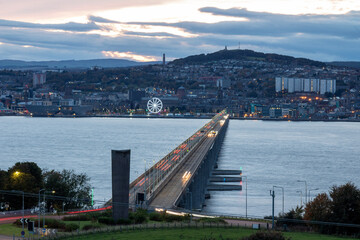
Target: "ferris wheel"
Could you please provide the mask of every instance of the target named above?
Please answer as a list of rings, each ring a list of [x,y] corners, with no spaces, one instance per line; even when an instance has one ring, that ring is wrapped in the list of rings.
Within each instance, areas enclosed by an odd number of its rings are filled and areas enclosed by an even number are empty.
[[[163,106],[163,105],[162,101],[158,98],[155,98],[155,97],[151,99],[147,102],[147,108],[150,113],[158,113],[162,110]]]

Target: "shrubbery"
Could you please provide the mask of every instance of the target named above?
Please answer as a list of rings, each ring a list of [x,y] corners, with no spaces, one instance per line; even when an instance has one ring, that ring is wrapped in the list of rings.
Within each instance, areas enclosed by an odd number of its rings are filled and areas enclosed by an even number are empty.
[[[140,208],[134,213],[133,218],[133,220],[135,224],[139,224],[143,223],[147,221],[148,214],[146,209],[142,209]]]
[[[101,224],[97,223],[95,224],[88,224],[84,226],[83,226],[82,230],[86,230],[97,229],[101,228]]]
[[[81,214],[79,215],[67,216],[63,217],[63,220],[66,221],[89,221],[91,220],[91,216],[88,214]]]
[[[116,223],[116,224],[123,225],[128,225],[132,223],[130,219],[119,219]]]
[[[65,232],[71,232],[79,229],[79,225],[74,223],[70,223],[66,224],[64,231],[65,229]]]
[[[154,221],[163,221],[163,216],[158,212],[151,212],[153,213],[149,213],[149,220]]]
[[[103,224],[110,225],[115,225],[115,220],[111,217],[99,217],[98,220],[98,222]]]
[[[47,218],[45,224],[46,224],[48,228],[62,230],[68,232],[74,231],[78,229],[79,229],[79,225],[74,223],[66,223],[63,221],[59,221],[61,220]],[[18,225],[16,226],[21,226],[22,224],[18,218],[13,224]],[[37,219],[32,219],[30,220],[35,222],[34,223],[35,227],[38,227],[38,223]],[[41,225],[40,225],[41,227],[43,222],[41,218]]]
[[[247,237],[242,238],[242,240],[289,240],[292,238],[285,238],[281,232],[271,231],[259,231],[261,232],[257,232]]]

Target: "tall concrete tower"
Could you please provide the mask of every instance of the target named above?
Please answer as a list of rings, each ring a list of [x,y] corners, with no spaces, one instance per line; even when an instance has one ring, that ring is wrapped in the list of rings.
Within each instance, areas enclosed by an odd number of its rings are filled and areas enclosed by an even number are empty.
[[[165,65],[166,61],[165,62],[166,57],[165,59],[165,53],[163,53],[163,65]]]
[[[129,190],[130,168],[130,150],[112,150],[112,195],[113,213],[113,217],[116,221],[120,219],[128,219],[129,199]]]

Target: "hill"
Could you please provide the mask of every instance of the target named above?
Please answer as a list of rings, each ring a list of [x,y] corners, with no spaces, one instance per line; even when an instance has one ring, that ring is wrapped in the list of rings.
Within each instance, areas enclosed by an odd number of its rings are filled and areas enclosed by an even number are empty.
[[[125,67],[138,66],[151,64],[155,64],[158,62],[138,62],[121,59],[93,59],[89,60],[73,60],[51,61],[31,61],[9,60],[0,60],[0,69],[33,70],[60,69],[85,69],[90,68],[96,66],[96,67],[107,68]]]
[[[337,61],[333,62],[329,62],[326,64],[330,65],[342,67],[359,68],[360,68],[360,62],[352,61],[347,61],[349,62],[343,61]]]
[[[206,54],[195,55],[180,59],[176,59],[170,63],[175,65],[190,64],[200,64],[208,62],[224,60],[231,60],[254,61],[263,61],[270,62],[287,65],[296,65],[300,66],[309,65],[313,66],[322,67],[326,65],[325,63],[304,58],[297,58],[289,56],[270,53],[265,53],[257,52],[250,50],[223,50],[212,53]]]

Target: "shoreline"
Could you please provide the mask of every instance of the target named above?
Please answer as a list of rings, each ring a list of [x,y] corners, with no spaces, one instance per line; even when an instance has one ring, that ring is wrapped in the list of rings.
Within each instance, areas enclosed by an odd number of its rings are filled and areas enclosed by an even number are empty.
[[[0,117],[9,117],[7,116],[16,117],[22,117],[45,118],[96,118],[94,117],[101,118],[141,118],[146,119],[144,118],[151,119],[210,119],[214,116],[201,115],[203,116],[167,116],[145,115],[98,115],[76,116],[68,115],[70,116],[40,116],[18,115],[0,115]],[[244,120],[249,121],[253,120],[260,121],[273,121],[304,122],[360,122],[360,119],[292,119],[270,118],[253,118],[233,117],[229,117],[230,120]]]

